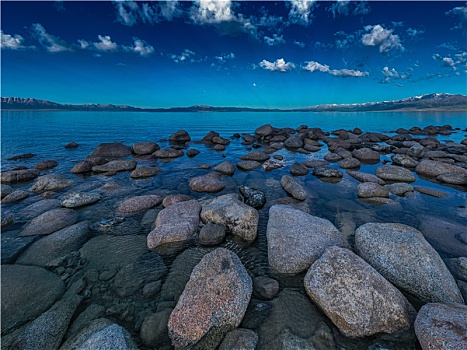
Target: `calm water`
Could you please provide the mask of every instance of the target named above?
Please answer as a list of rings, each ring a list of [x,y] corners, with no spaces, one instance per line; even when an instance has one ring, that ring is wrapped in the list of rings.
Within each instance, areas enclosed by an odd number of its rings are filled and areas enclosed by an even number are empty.
[[[148,312],[174,306],[173,302],[183,289],[177,283],[181,276],[188,276],[192,268],[205,252],[196,243],[174,247],[160,252],[168,272],[162,281],[162,289],[153,300],[143,300],[140,291],[125,297],[117,296],[113,279],[95,279],[92,275],[118,271],[115,257],[120,255],[122,260],[128,259],[128,246],[135,246],[145,250],[145,239],[160,208],[130,216],[110,227],[100,227],[99,222],[113,218],[119,201],[131,196],[152,193],[164,195],[180,193],[192,195],[202,203],[212,197],[237,191],[237,187],[243,184],[258,188],[265,193],[268,201],[265,207],[259,211],[260,217],[257,240],[249,246],[228,236],[222,245],[236,252],[250,272],[257,276],[270,274],[267,258],[266,228],[269,209],[273,201],[286,196],[279,183],[281,176],[288,173],[293,163],[311,159],[321,159],[328,152],[325,145],[321,151],[307,155],[284,150],[277,152],[285,157],[285,167],[268,173],[260,169],[250,172],[237,171],[232,178],[222,177],[227,188],[215,195],[192,192],[187,184],[190,178],[207,172],[196,167],[204,163],[215,165],[225,160],[238,161],[238,157],[248,152],[239,139],[234,139],[223,153],[197,142],[212,129],[227,138],[236,133],[253,133],[257,127],[269,123],[276,127],[297,127],[303,124],[329,131],[359,127],[364,131],[390,133],[400,127],[409,128],[413,126],[442,125],[448,124],[463,129],[467,128],[467,113],[255,113],[158,113],[30,112],[2,112],[2,171],[21,165],[32,167],[42,160],[51,159],[59,161],[59,167],[43,173],[60,173],[76,182],[74,186],[52,196],[56,200],[69,191],[97,191],[103,195],[103,200],[91,206],[77,209],[81,220],[90,220],[94,236],[88,243],[84,267],[79,269],[72,263],[65,280],[68,284],[80,278],[85,278],[91,296],[82,303],[81,310],[93,303],[104,306],[106,316],[125,326],[142,349],[139,333],[142,318]],[[337,184],[327,183],[317,179],[311,174],[298,178],[310,192],[309,199],[303,203],[310,213],[328,219],[339,228],[357,227],[367,222],[401,222],[417,228],[420,223],[420,215],[426,214],[463,223],[467,220],[467,194],[462,189],[444,186],[418,178],[414,184],[447,192],[450,197],[441,199],[418,194],[412,198],[390,197],[398,201],[399,205],[377,207],[361,203],[356,196],[357,181],[347,175]],[[389,349],[412,349],[417,345],[415,339],[378,339],[352,340],[342,337],[334,326],[323,316],[313,321],[303,309],[310,306],[303,288],[303,275],[291,277],[272,275],[280,282],[281,292],[273,302],[252,302],[245,321],[260,335],[259,349],[282,348],[277,344],[279,334],[289,331],[309,340],[322,320],[334,337],[334,342],[342,349],[361,349],[385,347]],[[102,175],[83,176],[70,174],[71,167],[91,153],[98,144],[105,142],[122,142],[128,145],[144,141],[158,142],[161,147],[168,147],[167,138],[178,129],[187,129],[193,141],[186,148],[197,148],[202,152],[191,160],[185,156],[166,163],[142,158],[137,159],[139,165],[158,164],[163,172],[153,178],[132,180],[126,172],[110,177]],[[31,193],[29,197],[16,204],[2,205],[3,209],[14,214],[16,223],[2,233],[2,251],[7,248],[4,238],[16,238],[27,220],[24,215],[26,207],[43,200],[42,196]],[[96,240],[103,234],[129,237],[129,241],[115,243],[109,251]],[[8,157],[30,152],[38,155],[30,159],[7,161]],[[459,131],[448,137],[439,137],[443,140],[461,141],[466,137],[465,132]],[[123,187],[116,190],[104,190],[100,187],[113,181]],[[359,170],[374,173],[376,165],[363,165]],[[73,141],[81,145],[76,149],[65,149],[64,145]],[[32,184],[20,184],[13,187],[27,190]],[[312,327],[304,327],[303,322],[316,322]],[[390,156],[382,156],[382,160],[390,160]],[[63,271],[53,270],[63,277]]]

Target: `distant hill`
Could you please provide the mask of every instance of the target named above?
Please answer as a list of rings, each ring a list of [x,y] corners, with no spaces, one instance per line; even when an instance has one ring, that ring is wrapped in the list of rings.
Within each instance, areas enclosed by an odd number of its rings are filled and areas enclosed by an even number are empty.
[[[409,111],[436,110],[456,110],[467,111],[467,95],[435,93],[412,97],[399,100],[363,103],[359,104],[325,104],[296,109],[279,109],[259,108],[237,107],[217,107],[202,105],[196,105],[188,107],[154,108],[141,108],[124,105],[102,104],[83,104],[79,105],[69,104],[60,104],[45,100],[39,100],[32,98],[6,97],[1,97],[1,106],[2,110],[55,110],[78,111],[122,111],[165,112],[333,112],[337,111],[348,112],[371,111],[390,111],[405,110]]]

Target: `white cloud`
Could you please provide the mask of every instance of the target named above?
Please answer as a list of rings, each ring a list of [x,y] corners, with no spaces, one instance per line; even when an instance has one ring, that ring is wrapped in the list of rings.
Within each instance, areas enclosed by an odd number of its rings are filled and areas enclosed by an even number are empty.
[[[125,46],[125,50],[130,51],[132,51],[141,55],[142,56],[148,56],[154,53],[154,47],[148,44],[143,40],[140,39],[136,37],[133,38],[134,42],[134,46],[126,47]]]
[[[114,1],[115,5],[117,9],[118,17],[117,15],[117,20],[123,24],[129,26],[133,26],[137,21],[137,15],[139,11],[139,7],[137,3],[133,1]]]
[[[290,5],[291,5],[291,9],[289,13],[289,19],[291,23],[301,24],[306,26],[310,24],[312,20],[313,16],[311,12],[316,1],[317,0],[288,0]]]
[[[356,70],[345,69],[331,69],[329,65],[322,64],[315,61],[310,61],[305,63],[307,64],[304,66],[302,66],[302,69],[310,72],[314,72],[316,71],[326,73],[334,76],[341,77],[366,77],[370,73]]]
[[[218,56],[213,57],[218,60],[221,64],[225,63],[228,60],[232,60],[236,58],[236,57],[234,53],[229,53],[231,54],[222,54]]]
[[[356,37],[354,34],[348,34],[343,31],[339,31],[334,34],[334,36],[338,37],[335,42],[336,48],[344,50],[345,49],[349,48],[351,44],[355,41]]]
[[[89,47],[89,45],[90,45],[88,41],[82,39],[78,39],[80,40],[77,40],[80,45],[81,50],[82,49],[85,49]]]
[[[168,57],[177,63],[196,63],[206,61],[206,58],[201,58],[197,59],[196,57],[196,53],[195,52],[188,49],[185,49],[180,55],[172,54],[168,54],[167,57]]]
[[[181,16],[182,12],[179,7],[179,0],[168,0],[155,3],[152,2],[148,3],[138,3],[134,1],[126,1],[118,0],[114,2],[117,12],[117,21],[128,26],[132,26],[139,21],[146,23],[153,24],[158,23],[164,20],[171,21],[175,18]]]
[[[294,41],[293,44],[298,46],[302,48],[306,47],[305,46],[305,43],[297,41]]]
[[[367,46],[378,46],[381,53],[387,53],[393,50],[399,50],[404,51],[404,48],[400,42],[399,36],[392,34],[392,30],[385,29],[381,25],[369,25],[364,28],[368,33],[363,35],[362,39],[362,43]]]
[[[179,8],[179,1],[177,0],[169,0],[159,3],[160,7],[160,13],[163,18],[169,21],[172,21],[173,19],[181,16],[182,12]]]
[[[39,23],[32,24],[33,33],[32,34],[36,37],[40,44],[46,48],[50,52],[54,53],[68,51],[72,50],[67,46],[65,42],[59,38],[52,35],[46,32],[45,28]]]
[[[101,41],[93,43],[94,46],[97,50],[102,51],[114,51],[117,49],[117,45],[116,43],[111,41],[111,37],[107,35],[106,36],[98,35],[98,39]]]
[[[328,9],[331,13],[332,11],[334,19],[338,15],[342,15],[346,16],[351,15],[360,15],[367,14],[371,11],[366,1],[360,1],[340,0],[336,0]]]
[[[271,37],[265,36],[264,38],[264,42],[269,46],[274,46],[286,43],[286,42],[282,35],[273,34],[273,36]]]
[[[237,20],[232,9],[232,2],[229,0],[222,1],[210,0],[196,0],[195,3],[191,9],[191,18],[194,22],[199,24],[210,23],[210,24]]]
[[[453,71],[457,71],[459,68],[463,69],[467,68],[467,52],[461,52],[456,54],[453,56],[457,59],[455,60],[451,57],[448,56],[444,57],[439,54],[435,54],[432,56],[434,60],[441,62],[444,67],[448,67],[452,69]]]
[[[419,36],[423,34],[425,31],[422,29],[419,30],[411,28],[409,28],[407,29],[407,33],[410,37],[414,38]]]
[[[22,44],[24,40],[24,38],[20,35],[13,35],[5,34],[2,29],[1,31],[0,29],[0,48],[2,49],[6,49],[17,50],[27,48]]]
[[[397,79],[408,79],[410,76],[407,74],[403,73],[399,73],[395,68],[390,68],[386,66],[384,67],[383,68],[382,73],[385,78],[383,81],[385,83],[390,83],[392,80]],[[410,68],[408,69],[413,71],[413,69]]]
[[[456,7],[451,10],[446,12],[445,15],[449,16],[458,17],[459,19],[459,24],[452,28],[453,29],[462,29],[462,28],[467,21],[467,6],[458,6],[460,7]]]
[[[286,62],[283,58],[279,58],[281,59],[278,59],[274,62],[269,62],[271,61],[264,60],[259,63],[259,66],[264,69],[272,71],[287,72],[292,70],[295,69],[295,64],[291,62]]]

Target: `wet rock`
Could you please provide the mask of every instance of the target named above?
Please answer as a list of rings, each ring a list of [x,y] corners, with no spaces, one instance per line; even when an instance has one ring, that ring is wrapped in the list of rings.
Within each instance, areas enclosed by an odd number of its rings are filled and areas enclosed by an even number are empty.
[[[212,142],[212,141],[214,137],[219,137],[219,133],[218,133],[214,131],[210,131],[209,133],[205,135],[202,139],[203,142]]]
[[[168,323],[169,335],[175,347],[186,348],[195,345],[203,338],[201,345],[205,348],[215,348],[227,332],[239,326],[248,306],[252,292],[252,281],[240,260],[233,252],[223,248],[219,248],[205,256],[193,270],[184,291],[170,317]]]
[[[59,174],[50,174],[39,177],[34,184],[30,189],[31,191],[36,193],[48,191],[57,191],[69,187],[75,183],[71,180],[70,180]]]
[[[266,124],[264,125],[259,127],[255,130],[255,134],[256,134],[262,137],[268,136],[272,134],[273,132],[273,128],[270,124]]]
[[[94,150],[90,156],[93,157],[114,158],[131,156],[132,152],[131,147],[125,145],[121,143],[115,142],[113,143],[103,143],[99,144],[95,150]]]
[[[424,305],[420,310],[415,321],[415,332],[423,350],[437,350],[460,349],[464,349],[467,341],[467,305],[449,303],[451,304],[432,303]]]
[[[299,148],[303,146],[303,142],[299,137],[295,136],[291,136],[284,141],[284,146],[290,148]]]
[[[445,163],[440,161],[430,160],[424,159],[416,166],[415,171],[420,175],[430,177],[436,177],[443,174],[452,173],[463,174],[467,174],[467,170],[455,165]]]
[[[155,167],[141,166],[132,171],[130,175],[131,177],[136,179],[150,177],[157,175],[163,171],[159,168]]]
[[[414,187],[413,186],[406,183],[394,183],[389,185],[385,185],[386,188],[393,194],[394,194],[398,196],[403,196],[407,194],[408,193],[413,193],[414,189]]]
[[[355,158],[351,157],[347,158],[345,158],[337,162],[337,165],[343,169],[359,168],[360,166],[360,161]]]
[[[216,193],[220,191],[227,186],[222,182],[220,180],[221,175],[217,172],[213,172],[206,175],[199,176],[191,179],[190,178],[189,185],[192,191],[199,192]]]
[[[65,336],[66,340],[72,338],[80,331],[94,320],[104,316],[105,312],[105,308],[98,304],[91,304],[82,312],[78,316],[71,325],[68,330]]]
[[[309,168],[313,168],[325,166],[329,164],[329,162],[322,160],[309,160],[302,163],[302,164]]]
[[[347,174],[351,176],[361,182],[371,182],[376,183],[380,185],[384,185],[386,181],[384,181],[375,175],[367,173],[347,170]]]
[[[352,152],[353,157],[358,159],[359,160],[364,163],[376,163],[380,161],[380,154],[376,151],[373,150],[369,148],[359,148],[361,149],[357,149]]]
[[[290,171],[291,175],[296,176],[303,176],[308,174],[309,173],[309,169],[305,166],[299,163],[294,163],[291,168]]]
[[[339,155],[334,153],[329,153],[324,156],[324,160],[328,161],[329,162],[337,162],[343,159],[344,158]]]
[[[78,174],[92,171],[92,167],[96,165],[95,163],[87,160],[85,160],[76,164],[70,171],[71,173]]]
[[[2,204],[7,204],[17,202],[22,200],[28,197],[29,195],[30,194],[26,191],[22,190],[16,190],[4,197],[1,201]]]
[[[438,254],[424,238],[422,234],[416,229],[406,225],[394,223],[367,223],[357,229],[355,235],[355,245],[358,253],[365,260],[385,278],[399,288],[414,295],[425,302],[452,302],[463,303],[462,297],[454,279]]]
[[[169,137],[169,141],[179,143],[185,143],[191,141],[191,138],[186,130],[180,130],[176,132]]]
[[[219,136],[215,137],[212,140],[213,143],[216,144],[220,145],[225,146],[229,144],[230,144],[230,140],[223,138]]]
[[[265,205],[266,201],[266,197],[264,193],[257,189],[252,188],[243,185],[239,187],[239,189],[240,193],[244,199],[244,203],[256,209],[260,209],[261,208]]]
[[[383,197],[369,197],[367,198],[359,198],[360,201],[366,204],[371,205],[377,206],[386,205],[392,205],[397,206],[401,211],[401,208],[399,202],[395,201],[395,200]]]
[[[435,178],[439,181],[451,184],[464,186],[467,185],[467,172],[466,174],[456,173],[445,173],[440,175]]]
[[[14,222],[14,214],[10,213],[11,214],[8,214],[2,211],[1,216],[1,228],[5,228],[13,224]]]
[[[313,170],[312,174],[318,177],[323,178],[321,177],[328,178],[342,178],[343,176],[342,172],[335,168],[330,167],[326,166],[321,166],[323,167],[318,167]]]
[[[405,168],[397,166],[391,165],[385,165],[383,166],[379,166],[376,170],[376,176],[384,180],[389,181],[412,182],[416,181],[416,178],[411,171]]]
[[[275,169],[282,168],[284,165],[278,162],[277,162],[270,160],[266,160],[262,165],[262,169],[267,172],[269,172]]]
[[[259,215],[256,209],[241,202],[236,194],[228,194],[216,198],[202,208],[201,217],[204,223],[211,222],[224,224],[232,234],[236,235],[249,242],[255,240],[257,235],[257,230],[259,219]]]
[[[458,258],[445,259],[448,268],[456,279],[467,281],[467,257],[460,257]]]
[[[60,201],[57,199],[45,199],[34,203],[28,206],[21,210],[17,213],[20,220],[27,221],[25,220],[30,220],[49,210],[56,209],[60,207]]]
[[[23,182],[27,182],[33,180],[39,176],[40,172],[39,170],[35,169],[23,169],[21,170],[12,170],[4,172],[1,173],[0,178],[0,182],[3,184],[11,184]]]
[[[420,163],[408,155],[406,154],[397,154],[392,157],[391,158],[394,164],[405,167],[412,168],[416,167],[416,166]]]
[[[343,235],[336,229],[332,223],[325,219],[310,215],[303,212],[284,205],[275,205],[269,209],[269,219],[266,232],[268,247],[268,254],[269,264],[280,273],[299,273],[309,268],[310,265],[321,256],[327,247],[334,245],[346,247],[347,243]]]
[[[286,175],[285,175],[281,177],[280,183],[284,190],[294,198],[302,201],[306,199],[307,198],[307,194],[305,190],[301,184],[296,180],[290,176]]]
[[[254,170],[260,167],[261,165],[262,164],[256,161],[241,161],[243,162],[238,162],[236,165],[238,169],[246,171],[249,171]]]
[[[36,154],[32,153],[27,153],[23,154],[17,155],[6,159],[9,160],[14,160],[27,159],[32,158],[36,156]]]
[[[97,165],[92,167],[92,171],[95,172],[114,172],[131,171],[135,169],[137,165],[137,162],[133,160],[114,160],[109,162],[102,165]]]
[[[153,142],[139,142],[141,143],[136,143],[132,145],[132,149],[135,154],[138,155],[144,155],[151,154],[160,149],[159,145]]]
[[[214,170],[224,175],[231,176],[235,173],[235,165],[229,161],[225,161],[214,167]]]
[[[15,190],[10,186],[5,184],[1,184],[1,199],[2,199],[13,192]]]
[[[257,150],[249,153],[240,157],[240,159],[247,161],[252,161],[263,162],[269,159],[270,157],[269,155],[262,151]]]
[[[358,197],[366,198],[373,197],[387,197],[389,196],[389,192],[388,188],[382,186],[376,183],[370,182],[366,182],[358,184],[357,189],[357,193]]]
[[[2,284],[1,303],[2,324],[1,322],[2,334],[7,333],[12,330],[39,316],[58,300],[63,294],[65,290],[63,282],[54,274],[42,268],[34,266],[10,265],[1,265]]]
[[[187,156],[191,158],[195,157],[196,155],[200,154],[200,151],[196,149],[191,149],[187,151]]]
[[[153,299],[160,293],[162,285],[162,281],[160,280],[156,280],[158,281],[151,282],[144,285],[142,293],[144,299],[152,300]]]
[[[416,312],[413,308],[399,291],[362,259],[349,250],[337,247],[330,247],[325,252],[309,269],[304,279],[305,289],[312,301],[317,304],[345,336],[354,338],[359,337],[364,337],[382,333],[392,333],[409,329],[411,325],[411,316]]]
[[[270,300],[274,298],[279,291],[279,282],[276,280],[267,276],[261,276],[253,278],[254,295],[259,298],[266,300]]]
[[[447,197],[450,195],[448,193],[437,190],[430,188],[422,187],[418,186],[414,186],[414,190],[420,193],[421,193],[432,196],[433,197],[442,198]]]
[[[43,170],[47,170],[55,168],[58,164],[58,162],[54,160],[46,160],[39,163],[34,168],[42,171]]]
[[[227,333],[224,339],[219,347],[219,350],[252,350],[256,349],[256,347],[258,340],[258,335],[253,330],[241,328],[237,328]]]
[[[224,151],[225,150],[225,146],[220,144],[217,144],[214,146],[214,150],[220,152],[220,151]]]
[[[45,235],[52,233],[61,229],[65,227],[73,225],[77,221],[78,217],[78,213],[71,209],[59,208],[61,209],[53,209],[44,213],[33,219],[27,224],[24,227],[19,236]]]
[[[80,145],[79,144],[75,142],[71,142],[67,144],[64,147],[68,149],[76,148]]]
[[[190,200],[194,199],[190,196],[182,194],[177,194],[175,195],[170,195],[164,198],[162,202],[163,207],[165,208],[173,204]]]
[[[221,243],[224,241],[226,233],[226,226],[221,223],[215,223],[209,222],[200,230],[199,237],[199,241],[201,245],[213,246]]]
[[[172,309],[166,309],[159,312],[151,314],[145,318],[142,324],[140,332],[140,336],[142,341],[145,346],[153,348],[159,348],[165,345],[170,345],[170,339],[168,334],[168,330],[167,326]]]
[[[184,155],[184,152],[181,150],[176,149],[172,148],[163,148],[153,153],[154,156],[158,158],[176,158],[180,157]]]
[[[99,193],[93,192],[71,192],[66,194],[60,199],[60,203],[62,207],[70,208],[74,208],[92,204],[98,202],[103,197]]]
[[[122,202],[118,207],[117,211],[121,213],[131,213],[148,210],[154,207],[159,205],[162,201],[162,197],[157,195],[145,195],[141,196],[137,196],[131,197]]]
[[[155,229],[148,234],[147,239],[147,244],[149,249],[153,249],[166,243],[185,241],[193,238],[197,230],[199,222],[199,214],[201,210],[200,204],[195,200],[190,200],[188,201],[180,202],[172,205],[162,210],[158,215],[155,224]]]
[[[22,254],[16,262],[23,265],[35,265],[43,267],[46,267],[49,262],[66,255],[81,248],[81,247],[89,238],[89,222],[83,221],[55,232],[37,241],[30,246],[25,253]]]

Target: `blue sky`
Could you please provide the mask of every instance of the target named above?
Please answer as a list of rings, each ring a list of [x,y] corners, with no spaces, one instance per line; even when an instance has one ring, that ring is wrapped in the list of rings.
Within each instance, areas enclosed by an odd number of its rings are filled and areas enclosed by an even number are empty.
[[[124,104],[141,107],[162,107],[195,105],[267,107],[287,108],[329,103],[356,103],[397,99],[434,92],[467,94],[467,2],[418,2],[347,1],[224,1],[200,0],[155,2],[137,1],[74,2],[67,1],[43,2],[1,1],[1,95],[44,99],[62,103],[101,103]]]

